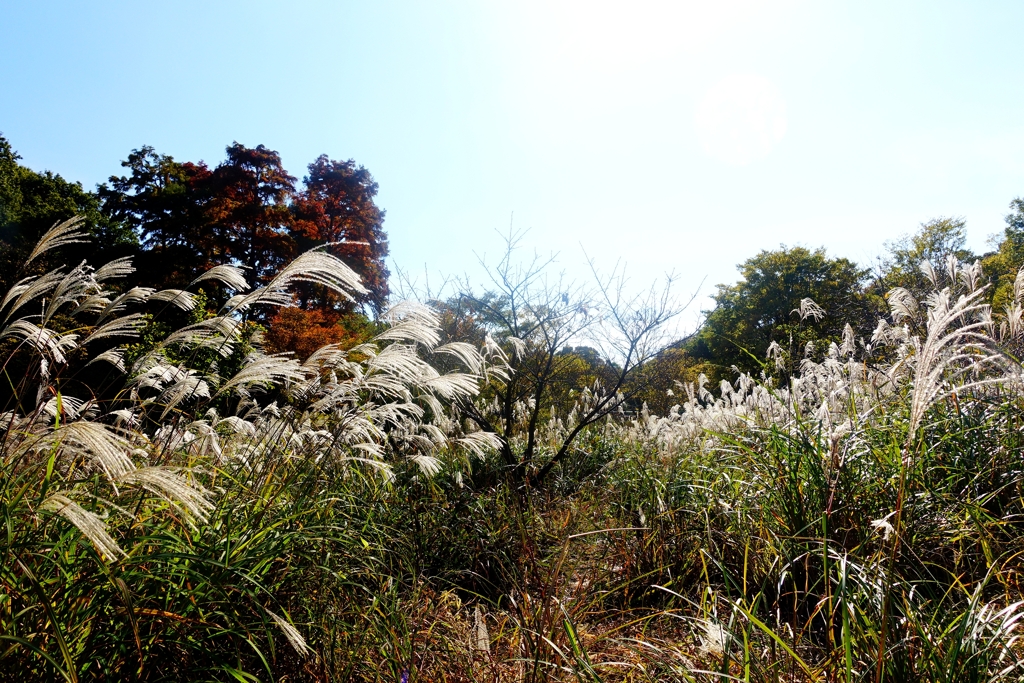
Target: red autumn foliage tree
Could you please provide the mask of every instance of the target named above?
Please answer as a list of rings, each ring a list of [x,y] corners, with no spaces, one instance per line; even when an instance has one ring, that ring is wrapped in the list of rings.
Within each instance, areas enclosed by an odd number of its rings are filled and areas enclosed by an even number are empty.
[[[338,312],[294,307],[280,309],[269,321],[268,329],[264,335],[264,344],[267,351],[273,353],[289,351],[295,354],[300,360],[304,360],[319,348],[328,344],[338,344],[344,348],[350,348],[366,340],[370,335],[369,326],[356,316],[342,317]]]
[[[295,220],[294,231],[301,250],[326,244],[329,251],[354,268],[369,291],[359,302],[369,304],[379,313],[388,299],[388,272],[385,262],[389,245],[383,229],[384,212],[373,202],[379,188],[368,171],[351,160],[335,161],[322,154],[318,159],[308,166],[309,175],[304,178],[304,189],[296,195],[292,207]],[[330,296],[326,291],[315,291],[311,288],[303,293],[305,305],[315,305],[323,309],[345,309],[349,303]]]
[[[213,188],[209,214],[217,234],[231,260],[248,266],[257,280],[264,282],[296,255],[295,242],[291,234],[293,219],[287,202],[295,193],[294,178],[284,170],[278,153],[261,145],[250,149],[237,142],[227,148],[227,160],[216,168],[211,181]]]
[[[183,287],[211,266],[230,262],[247,267],[250,279],[262,284],[301,251],[323,246],[358,272],[369,292],[354,303],[311,285],[299,291],[299,309],[287,309],[263,322],[269,326],[264,340],[273,351],[293,351],[302,358],[326,343],[356,344],[367,321],[358,308],[365,304],[380,313],[388,298],[387,239],[383,229],[384,212],[374,202],[378,187],[367,170],[351,161],[334,161],[323,155],[309,165],[302,191],[296,191],[295,178],[284,170],[279,153],[260,145],[251,149],[236,142],[226,149],[227,159],[211,171],[204,163],[181,163],[148,147],[135,150],[123,164],[131,175],[113,178],[99,190],[104,214],[137,232],[143,250],[136,256],[145,284],[158,287]]]

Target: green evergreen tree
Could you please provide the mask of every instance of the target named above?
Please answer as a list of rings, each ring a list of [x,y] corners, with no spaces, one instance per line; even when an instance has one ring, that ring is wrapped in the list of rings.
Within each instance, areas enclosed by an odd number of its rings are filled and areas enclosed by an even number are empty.
[[[844,258],[829,258],[824,249],[788,248],[784,246],[777,250],[762,252],[739,265],[742,278],[734,285],[718,285],[714,309],[708,312],[705,324],[689,344],[688,351],[696,362],[705,362],[713,381],[733,378],[736,369],[756,375],[764,370],[770,374],[780,370],[782,375],[790,375],[797,367],[811,343],[818,358],[831,342],[841,342],[845,325],[849,323],[860,330],[872,325],[881,306],[877,298],[866,294],[863,287],[869,272]],[[768,349],[774,342],[780,350],[779,366],[766,364]]]
[[[94,263],[103,263],[113,258],[134,253],[137,247],[137,240],[131,228],[102,214],[97,195],[83,189],[81,183],[68,181],[58,174],[47,171],[40,173],[18,163],[20,158],[6,139],[0,136],[0,286],[4,291],[20,278],[64,265],[73,266],[84,260]],[[83,227],[92,235],[89,243],[56,250],[33,262],[27,270],[22,266],[26,256],[42,235],[54,225],[75,216],[83,217]]]
[[[1024,198],[1017,197],[1010,203],[1011,213],[1005,217],[1006,226],[1004,230],[1002,240],[998,243],[996,251],[986,255],[982,262],[984,271],[993,287],[993,295],[992,302],[996,312],[1000,312],[1006,304],[1012,300],[1014,282],[1018,271],[1024,264]]]

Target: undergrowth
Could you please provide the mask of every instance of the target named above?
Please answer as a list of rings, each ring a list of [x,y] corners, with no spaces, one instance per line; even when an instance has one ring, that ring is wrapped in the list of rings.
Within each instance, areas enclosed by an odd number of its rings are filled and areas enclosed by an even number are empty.
[[[851,331],[817,363],[807,359],[787,386],[745,375],[710,392],[703,381],[678,388],[679,403],[668,415],[616,414],[581,431],[540,486],[509,477],[494,436],[472,428],[462,409],[510,377],[509,350],[498,342],[441,344],[436,313],[405,303],[385,314],[378,336],[350,350],[327,346],[303,361],[263,352],[255,322],[273,307],[290,305],[292,285],[310,281],[345,296],[361,290],[357,277],[333,256],[312,251],[288,266],[267,286],[251,291],[238,268],[220,265],[181,291],[132,288],[130,262],[62,269],[17,283],[0,305],[6,412],[0,415],[0,680],[482,681],[992,681],[1024,678],[1024,653],[1019,642],[1024,403],[1019,364],[1009,351],[1020,346],[1022,276],[1001,328],[983,302],[976,267],[950,262],[945,273],[930,270],[936,292],[924,303],[894,291],[893,314],[866,340]],[[538,431],[538,457],[550,457],[575,427],[569,408]],[[50,230],[32,255],[80,238],[73,220]]]

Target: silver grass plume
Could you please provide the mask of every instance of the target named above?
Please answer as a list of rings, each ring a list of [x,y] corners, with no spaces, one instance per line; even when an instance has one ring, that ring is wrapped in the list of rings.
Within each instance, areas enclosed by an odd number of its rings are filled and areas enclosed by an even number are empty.
[[[57,448],[65,457],[84,458],[98,468],[113,482],[136,467],[129,456],[130,448],[128,442],[105,424],[87,420],[76,420],[58,427],[43,435],[34,445],[33,450],[41,452]]]
[[[976,261],[971,264],[961,264],[958,274],[960,282],[971,292],[977,290],[981,285],[983,274],[982,266],[980,261]]]
[[[41,322],[44,326],[65,304],[76,303],[90,295],[97,295],[102,291],[98,283],[93,276],[92,270],[83,262],[63,277],[50,292],[42,315]]]
[[[5,321],[9,320],[27,303],[49,292],[60,283],[64,276],[61,269],[57,269],[41,276],[25,278],[10,288],[0,303],[0,310],[6,311]]]
[[[890,308],[892,312],[894,321],[898,323],[908,319],[916,319],[918,315],[919,309],[918,303],[914,296],[906,289],[901,287],[896,287],[889,291],[887,297]]]
[[[82,341],[82,346],[100,339],[112,337],[137,337],[139,332],[146,326],[146,317],[142,314],[135,313],[114,319],[93,329]]]
[[[102,324],[105,319],[122,312],[130,305],[145,302],[156,291],[152,288],[140,287],[134,287],[110,301],[105,297],[90,297],[81,303],[77,309],[71,311],[71,315],[88,312],[98,312],[97,325]]]
[[[290,382],[298,382],[306,376],[299,362],[292,358],[281,355],[253,355],[248,357],[242,368],[233,376],[222,383],[217,391],[218,395],[232,391],[244,396],[249,395],[249,390],[256,386],[278,386]]]
[[[120,483],[139,486],[157,495],[184,513],[188,522],[205,521],[207,515],[214,507],[208,498],[209,492],[202,488],[190,483],[173,468],[161,466],[151,466],[129,470],[118,479]]]
[[[66,361],[65,354],[76,347],[78,335],[72,333],[60,334],[44,327],[40,327],[24,319],[17,319],[0,332],[0,339],[7,338],[13,338],[28,344],[41,354],[49,356],[54,362],[62,364]]]
[[[226,316],[216,316],[175,330],[135,362],[132,370],[133,382],[144,381],[140,379],[154,368],[167,364],[166,349],[178,345],[194,349],[210,349],[215,351],[223,358],[231,355],[241,324],[240,320]]]
[[[1015,277],[1012,300],[1004,308],[1004,319],[1000,327],[1000,335],[1002,339],[1018,339],[1024,336],[1024,267],[1022,267]]]
[[[25,261],[26,265],[45,252],[54,249],[71,244],[88,242],[88,233],[81,228],[84,218],[77,216],[56,224],[42,236]]]
[[[131,257],[122,257],[109,262],[95,270],[93,274],[94,279],[98,282],[102,282],[110,279],[121,278],[125,277],[136,271],[132,263]]]
[[[243,270],[236,266],[226,264],[222,264],[213,267],[203,273],[197,277],[190,283],[190,287],[205,281],[211,281],[218,282],[237,292],[241,292],[249,290],[250,286],[245,279]]]
[[[387,311],[381,318],[390,324],[390,328],[375,337],[375,342],[394,341],[415,341],[427,348],[432,349],[439,343],[440,337],[438,329],[439,321],[436,313],[427,306],[414,302],[402,302]]]
[[[267,614],[275,623],[280,629],[285,636],[288,642],[299,655],[304,657],[309,655],[312,651],[298,630],[286,619],[269,610],[265,610]]]
[[[825,310],[818,305],[814,300],[808,297],[801,300],[798,308],[793,310],[792,313],[798,313],[801,321],[805,321],[809,316],[816,321],[820,321],[825,315]]]
[[[410,461],[417,466],[423,475],[429,477],[436,475],[441,469],[441,465],[439,460],[432,456],[421,454],[414,454],[409,457]]]
[[[159,418],[163,419],[170,412],[186,401],[190,401],[211,398],[209,385],[201,375],[190,369],[181,368],[174,381],[164,388],[152,403],[164,407]]]
[[[940,282],[941,278],[939,272],[930,261],[924,261],[920,263],[919,268],[926,277],[934,290],[938,290],[940,287]]]
[[[150,301],[169,303],[183,310],[188,311],[194,310],[196,306],[195,295],[187,291],[178,289],[166,289],[155,292],[148,297]]]
[[[364,294],[369,292],[361,283],[357,274],[340,260],[325,251],[309,251],[299,256],[286,266],[264,287],[259,288],[247,294],[233,296],[224,306],[224,313],[243,312],[256,305],[287,306],[292,305],[293,297],[289,289],[295,283],[309,283],[321,285],[350,301],[354,300],[353,294]]]
[[[96,548],[107,560],[115,560],[126,555],[108,532],[104,520],[98,515],[86,510],[65,495],[59,493],[51,495],[39,506],[39,510],[53,513],[61,516],[78,529]]]
[[[766,358],[772,362],[776,370],[783,370],[785,367],[785,354],[781,346],[777,342],[773,340],[768,347],[766,354]]]
[[[923,343],[913,340],[916,349],[907,446],[909,446],[926,412],[936,401],[957,391],[1003,380],[1000,378],[986,378],[979,374],[985,367],[998,364],[1002,359],[990,349],[992,338],[985,332],[991,322],[984,315],[989,309],[980,299],[986,290],[980,289],[960,297],[951,303],[949,289],[930,295],[927,325],[927,335]],[[974,376],[958,386],[952,383],[962,378]]]

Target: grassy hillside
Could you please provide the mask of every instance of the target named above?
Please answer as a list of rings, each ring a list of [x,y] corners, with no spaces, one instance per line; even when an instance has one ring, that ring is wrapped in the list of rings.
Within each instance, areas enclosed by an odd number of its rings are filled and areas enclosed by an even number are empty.
[[[256,290],[231,266],[216,266],[180,291],[134,287],[130,262],[60,269],[16,283],[0,307],[6,410],[0,417],[0,680],[677,681],[984,681],[1024,677],[1024,653],[1015,635],[1021,614],[1022,476],[1021,304],[1024,276],[1017,276],[1016,309],[994,324],[976,268],[952,262],[923,302],[900,290],[891,295],[892,314],[866,339],[852,333],[804,361],[785,386],[746,375],[712,388],[702,380],[676,388],[670,413],[619,412],[584,428],[541,485],[508,473],[500,440],[464,418],[466,407],[492,401],[514,378],[514,352],[488,338],[441,344],[442,320],[429,308],[405,303],[384,314],[379,335],[353,349],[327,345],[304,360],[264,353],[253,312],[288,304],[295,285],[309,282],[345,297],[361,291],[357,276],[337,259],[321,250],[301,256]],[[601,385],[568,393],[576,408],[548,412],[532,434],[539,463],[562,447]],[[31,258],[81,237],[71,220],[46,233]],[[213,287],[227,303],[209,312],[201,291]],[[156,339],[145,332],[162,319],[175,330]]]

